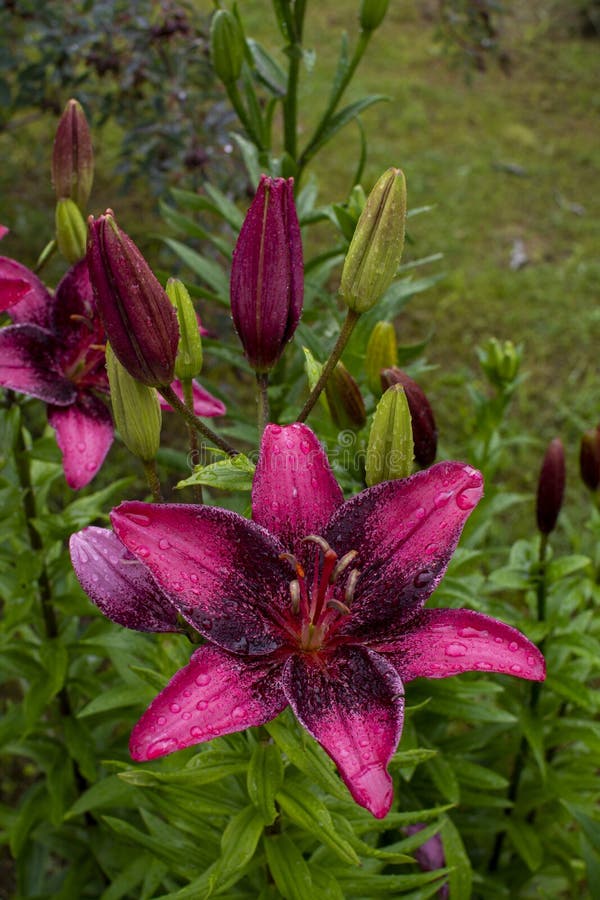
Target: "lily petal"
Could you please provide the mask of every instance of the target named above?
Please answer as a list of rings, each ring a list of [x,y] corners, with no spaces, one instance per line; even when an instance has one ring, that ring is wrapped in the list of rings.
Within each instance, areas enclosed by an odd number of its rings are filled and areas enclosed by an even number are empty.
[[[303,424],[295,423],[287,426],[268,425],[264,433],[252,491],[252,507],[254,520],[278,536],[286,547],[301,557],[307,552],[300,542],[305,536],[315,533],[320,534],[335,511],[343,502],[343,494],[331,470],[326,454],[313,431]]]
[[[378,654],[361,647],[341,647],[333,655],[315,660],[309,655],[291,657],[286,664],[283,675],[283,687],[289,702],[299,721],[322,746],[335,762],[345,783],[356,802],[367,809],[377,818],[383,818],[390,809],[393,793],[392,781],[386,767],[399,742],[403,724],[404,694],[402,682],[394,668]]]
[[[90,394],[81,394],[72,405],[64,408],[50,407],[48,411],[48,421],[55,430],[57,443],[63,454],[63,467],[68,485],[75,490],[83,488],[94,478],[101,466],[113,441],[113,424],[109,411],[102,401]]]
[[[149,760],[223,735],[268,722],[280,713],[287,704],[278,677],[278,668],[245,661],[211,645],[205,645],[197,650],[186,667],[177,672],[168,685],[155,699],[133,729],[130,741],[130,754],[135,761]]]
[[[76,390],[72,383],[66,379],[60,370],[57,361],[58,350],[53,334],[35,325],[24,324],[5,327],[0,330],[0,386],[11,389],[56,405],[63,406],[71,404],[76,396]]]
[[[49,328],[50,318],[50,308],[53,300],[52,296],[40,279],[26,267],[14,260],[6,257],[0,257],[0,310],[6,310],[10,308],[10,316],[16,324],[30,323],[45,328]]]
[[[2,240],[9,232],[9,228],[1,224],[0,225],[0,240]]]
[[[441,580],[457,544],[465,522],[483,494],[482,476],[478,471],[463,463],[443,462],[403,480],[384,482],[359,494],[343,505],[333,517],[324,535],[339,556],[353,549],[358,551],[356,566],[360,572],[351,607],[352,615],[339,632],[370,642],[391,640],[402,634],[406,623],[416,615]]]
[[[226,408],[224,404],[196,381],[194,379],[192,383],[194,407],[194,415],[206,418],[221,416],[226,414]],[[182,402],[185,402],[184,397],[182,383],[178,380],[174,380],[171,385],[172,389]],[[161,408],[167,411],[172,411],[171,407],[159,394],[159,399]]]
[[[85,347],[93,343],[101,344],[105,341],[104,330],[99,316],[95,310],[92,288],[86,259],[84,258],[69,269],[58,284],[51,307],[51,330],[59,337],[63,354],[68,348]]]
[[[490,671],[542,682],[545,677],[545,662],[540,650],[518,630],[488,616],[467,609],[435,609],[425,611],[410,623],[405,634],[387,645],[378,645],[378,651],[384,653],[397,670],[404,682],[420,677],[442,678],[468,671]]]
[[[72,563],[79,582],[86,593],[107,618],[127,628],[147,632],[178,632],[183,630],[178,624],[177,612],[165,593],[159,588],[150,573],[124,546],[115,534],[108,529],[90,526],[71,536],[69,544]]]
[[[275,538],[254,523],[233,512],[219,508],[178,504],[147,504],[133,501],[121,504],[111,515],[114,530],[128,549],[148,567],[158,582],[173,599],[181,615],[208,639],[231,652],[252,655],[268,654],[284,644],[285,615],[289,607],[289,564],[278,558],[284,549]]]

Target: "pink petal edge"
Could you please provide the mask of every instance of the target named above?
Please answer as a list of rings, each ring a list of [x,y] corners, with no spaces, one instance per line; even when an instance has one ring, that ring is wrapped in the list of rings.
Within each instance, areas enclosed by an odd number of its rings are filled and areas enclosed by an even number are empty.
[[[177,672],[164,690],[156,697],[133,729],[130,740],[130,756],[136,761],[149,760],[226,734],[261,725],[276,717],[288,705],[279,682],[278,671],[273,665],[260,665],[245,661],[211,645],[205,645],[194,653],[188,665]]]
[[[48,411],[49,424],[56,430],[57,443],[63,454],[63,467],[67,483],[73,490],[78,490],[86,486],[99,471],[112,443],[114,434],[111,416],[105,404],[93,395],[79,395],[75,403],[65,408],[50,407]]]
[[[442,678],[468,671],[488,671],[515,676],[529,680],[543,681],[545,677],[545,662],[540,650],[518,630],[486,615],[466,609],[434,609],[425,611],[409,625],[404,635],[388,644],[377,645],[378,652],[384,653],[397,670],[404,682],[420,677]]]

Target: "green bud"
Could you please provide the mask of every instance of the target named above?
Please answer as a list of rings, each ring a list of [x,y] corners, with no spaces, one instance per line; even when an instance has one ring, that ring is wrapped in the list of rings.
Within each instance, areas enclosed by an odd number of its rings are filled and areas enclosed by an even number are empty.
[[[366,31],[372,31],[378,28],[382,22],[387,12],[389,0],[362,0],[360,8],[359,16],[361,28]]]
[[[366,412],[364,402],[357,382],[342,363],[338,362],[328,379],[325,390],[326,397],[334,424],[341,429],[349,428],[355,430],[359,430],[366,424]]]
[[[167,283],[166,292],[176,310],[179,327],[179,340],[175,365],[175,377],[183,381],[189,381],[201,373],[203,358],[202,345],[197,316],[190,295],[185,286],[179,279],[171,278]]]
[[[159,448],[162,418],[158,395],[155,388],[149,387],[135,380],[120,363],[108,343],[106,349],[106,365],[110,387],[110,392],[114,421],[124,443],[130,452],[146,463],[155,458]]]
[[[405,478],[411,474],[413,459],[413,441],[410,410],[402,385],[395,384],[384,393],[376,408],[369,437],[366,459],[366,482],[369,487],[384,481]]]
[[[406,212],[406,185],[404,175],[400,169],[390,168],[379,179],[369,195],[360,217],[343,266],[340,288],[340,295],[348,308],[358,313],[363,313],[372,307],[386,291],[397,272],[403,250]]]
[[[79,208],[73,200],[64,198],[57,201],[55,213],[56,240],[60,253],[72,266],[86,255],[87,227]]]
[[[244,37],[237,19],[229,11],[222,9],[216,12],[212,19],[210,34],[213,65],[218,76],[225,85],[235,82],[240,76],[244,55]]]
[[[379,320],[373,328],[367,346],[365,364],[368,385],[374,396],[380,396],[382,392],[381,375],[381,370],[396,366],[398,361],[396,332],[392,323]]]
[[[523,348],[514,346],[513,341],[506,341],[502,344],[495,338],[490,338],[482,348],[478,348],[478,353],[480,364],[490,383],[500,388],[505,388],[511,385],[517,377],[520,366]]]

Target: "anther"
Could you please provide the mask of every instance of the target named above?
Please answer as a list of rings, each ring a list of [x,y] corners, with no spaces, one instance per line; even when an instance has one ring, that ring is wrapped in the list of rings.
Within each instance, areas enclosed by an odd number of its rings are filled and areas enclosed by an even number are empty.
[[[94,331],[94,325],[92,321],[89,317],[79,314],[71,314],[69,317],[71,321],[80,322],[85,325],[90,331]]]
[[[332,608],[343,614],[350,614],[350,608],[340,601],[332,599],[327,602],[327,607]]]
[[[304,570],[302,566],[296,557],[292,554],[288,552],[284,552],[279,554],[279,558],[288,562],[289,562],[299,578],[304,578],[305,574]]]
[[[333,584],[352,562],[359,553],[355,550],[351,550],[345,554],[340,558],[332,572],[329,580],[330,584]]]
[[[350,571],[346,584],[344,596],[346,603],[350,606],[353,600],[356,586],[360,576],[360,572],[357,568]]]
[[[299,609],[300,599],[300,583],[296,580],[292,580],[289,585],[292,608],[295,613],[297,613]]]
[[[102,352],[106,352],[106,344],[91,344],[89,345],[90,349],[96,350]]]
[[[303,538],[303,542],[311,542],[316,544],[320,547],[324,554],[329,554],[333,553],[332,549],[325,539],[318,535],[312,534]]]

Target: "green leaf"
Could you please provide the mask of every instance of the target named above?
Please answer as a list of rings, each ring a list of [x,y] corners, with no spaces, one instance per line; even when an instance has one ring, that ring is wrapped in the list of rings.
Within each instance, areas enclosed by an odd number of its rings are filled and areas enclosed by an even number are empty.
[[[430,775],[434,783],[442,795],[453,804],[459,803],[460,799],[460,787],[456,776],[452,767],[442,755],[437,755],[425,764]]]
[[[390,767],[411,768],[436,756],[438,751],[434,749],[422,748],[417,748],[409,750],[396,752],[389,762]]]
[[[252,186],[258,186],[261,174],[261,166],[258,157],[258,152],[256,146],[250,140],[239,134],[234,132],[230,135],[237,144],[239,148]]]
[[[76,718],[72,717],[63,717],[62,724],[65,742],[70,755],[76,762],[83,776],[91,783],[96,782],[97,772],[94,740],[86,725]]]
[[[222,857],[217,861],[218,881],[220,887],[229,886],[241,875],[241,870],[251,861],[263,831],[264,822],[260,811],[253,805],[249,805],[230,820],[223,834],[221,843],[222,851]]]
[[[246,42],[251,54],[252,60],[259,79],[275,96],[281,97],[285,96],[287,89],[287,76],[275,60],[265,49],[260,43],[253,39],[248,38]]]
[[[87,704],[83,708],[78,714],[78,718],[82,718],[126,707],[142,705],[146,702],[150,702],[153,694],[149,691],[145,691],[143,687],[133,687],[124,685],[120,685],[97,696]]]
[[[445,817],[440,833],[442,840],[446,865],[450,870],[449,880],[450,896],[466,900],[471,897],[472,885],[472,872],[471,863],[458,830],[449,818]]]
[[[113,808],[121,806],[128,807],[138,807],[140,795],[134,788],[126,784],[116,775],[110,775],[95,783],[79,797],[66,814],[66,818],[70,819],[89,811],[105,808]]]
[[[323,146],[329,141],[346,125],[354,119],[363,111],[375,104],[384,101],[389,101],[391,97],[381,94],[374,94],[365,97],[348,105],[330,118],[328,123],[317,142],[309,148],[312,156]]]
[[[225,306],[229,306],[229,287],[227,278],[221,267],[213,261],[206,258],[176,239],[166,237],[163,241],[183,262],[191,271],[214,290],[219,302]]]
[[[314,888],[309,867],[296,845],[286,834],[268,836],[264,841],[264,845],[269,869],[277,888],[285,900],[315,900]]]
[[[227,198],[225,194],[207,180],[204,184],[204,188],[225,221],[229,223],[236,233],[239,231],[243,223],[244,217],[232,201]]]
[[[189,237],[211,242],[229,261],[232,251],[231,244],[213,232],[205,228],[195,221],[184,215],[178,212],[161,200],[160,203],[160,212],[167,224]]]
[[[515,817],[512,816],[506,820],[506,829],[517,852],[521,857],[529,869],[533,872],[537,870],[541,866],[543,858],[543,847],[538,833],[538,829]]]
[[[352,847],[338,832],[324,803],[308,790],[305,781],[292,778],[287,778],[282,789],[276,795],[277,802],[284,814],[301,827],[327,845],[344,861],[356,865],[360,865],[360,860]]]
[[[545,683],[545,689],[550,689],[560,696],[576,705],[585,709],[592,713],[596,713],[600,705],[600,697],[597,691],[588,688],[576,680],[565,675],[561,674],[560,678],[551,676],[548,676]]]
[[[203,785],[218,781],[232,775],[244,774],[248,767],[248,759],[234,753],[227,753],[217,750],[206,750],[194,757],[187,766],[177,770],[167,772],[145,769],[138,767],[119,773],[118,777],[129,784],[150,787],[160,784],[169,785]]]
[[[275,797],[283,783],[284,772],[280,749],[273,743],[266,744],[260,743],[255,746],[248,768],[247,777],[247,790],[250,798],[261,814],[265,825],[271,825],[279,814],[275,805]]]
[[[281,748],[291,763],[330,794],[339,799],[347,801],[349,797],[347,790],[335,773],[333,765],[325,755],[317,749],[309,737],[299,733],[292,723],[288,728],[284,715],[268,723],[264,726],[277,745]]]
[[[468,785],[485,791],[490,790],[505,790],[508,785],[508,780],[496,772],[481,765],[472,762],[463,758],[455,757],[447,757],[459,781]]]
[[[239,454],[234,457],[230,457],[202,467],[196,467],[192,475],[176,484],[176,488],[181,489],[193,485],[204,485],[224,490],[241,491],[251,491],[255,469],[255,465],[243,454]]]

